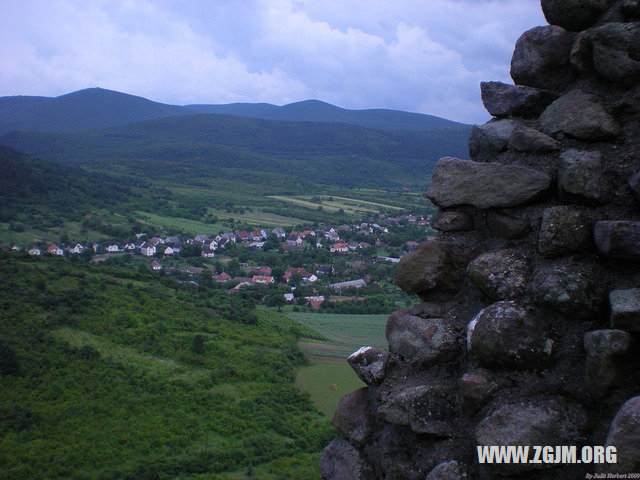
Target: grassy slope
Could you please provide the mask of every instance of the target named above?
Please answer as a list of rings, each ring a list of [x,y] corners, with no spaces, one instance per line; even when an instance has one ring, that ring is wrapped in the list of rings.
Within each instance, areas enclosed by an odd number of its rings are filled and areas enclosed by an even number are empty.
[[[12,479],[31,478],[195,478],[199,473],[213,479],[216,473],[243,471],[254,464],[269,479],[268,472],[297,458],[301,479],[317,476],[317,453],[333,434],[332,429],[293,386],[294,370],[302,360],[296,345],[299,328],[285,318],[269,317],[255,325],[244,325],[221,318],[212,297],[170,288],[151,275],[105,265],[93,266],[60,259],[32,258],[0,253],[0,270],[7,283],[0,307],[0,337],[17,353],[20,375],[0,375],[0,478]],[[204,337],[204,354],[195,354],[190,347],[196,332]]]

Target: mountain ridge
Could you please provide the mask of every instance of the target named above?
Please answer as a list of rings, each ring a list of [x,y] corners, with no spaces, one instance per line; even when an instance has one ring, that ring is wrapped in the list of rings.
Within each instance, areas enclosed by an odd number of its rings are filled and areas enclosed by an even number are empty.
[[[56,97],[32,96],[10,96],[0,97],[0,135],[13,131],[67,132],[119,126],[138,123],[159,118],[212,113],[268,120],[295,121],[309,121],[357,125],[366,127],[390,130],[399,129],[427,129],[467,125],[431,115],[387,109],[349,110],[318,100],[306,100],[281,106],[265,103],[197,104],[183,106],[160,103],[135,95],[97,87],[80,90]]]

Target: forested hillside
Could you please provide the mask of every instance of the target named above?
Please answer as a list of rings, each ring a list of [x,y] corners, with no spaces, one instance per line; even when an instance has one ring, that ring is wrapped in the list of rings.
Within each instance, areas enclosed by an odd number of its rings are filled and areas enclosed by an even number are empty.
[[[294,371],[304,360],[296,344],[303,330],[287,318],[254,307],[252,300],[187,285],[108,264],[96,265],[53,258],[36,258],[0,252],[0,273],[5,280],[5,292],[0,298],[0,468],[1,479],[54,478],[101,478],[126,479],[195,478],[196,474],[209,473],[208,478],[229,478],[223,472],[260,472],[259,478],[316,478],[319,451],[332,435],[332,427],[292,385]]]

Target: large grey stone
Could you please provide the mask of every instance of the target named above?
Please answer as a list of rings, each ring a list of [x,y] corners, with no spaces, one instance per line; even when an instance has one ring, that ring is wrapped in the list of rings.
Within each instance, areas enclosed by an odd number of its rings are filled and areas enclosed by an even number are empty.
[[[468,349],[480,366],[488,368],[527,369],[533,369],[545,365],[549,359],[553,343],[548,334],[546,324],[538,317],[534,315],[524,307],[512,301],[502,301],[493,304],[480,311],[469,324],[467,331],[467,339]]]
[[[471,158],[477,161],[489,162],[493,160],[496,155],[506,150],[511,136],[515,129],[519,127],[520,123],[507,119],[494,120],[494,119],[482,125],[474,125],[469,138],[469,154]]]
[[[628,352],[632,339],[631,335],[621,330],[598,330],[589,332],[584,337],[584,347],[587,353],[585,376],[585,383],[590,392],[597,397],[602,397],[621,381],[618,359]]]
[[[611,6],[615,3],[615,0],[542,0],[541,3],[544,15],[550,24],[560,26],[568,30],[579,31],[586,29],[593,25],[599,17]]]
[[[609,297],[611,308],[611,327],[629,331],[636,332],[640,332],[640,288],[631,288],[633,289],[617,290],[610,292]]]
[[[361,446],[369,440],[373,430],[373,420],[370,413],[370,405],[368,391],[368,387],[363,387],[343,397],[340,401],[333,416],[332,423],[341,434],[350,441],[355,444]]]
[[[557,98],[557,94],[551,91],[539,89],[522,85],[511,85],[493,81],[495,82],[481,82],[481,96],[485,107],[490,114],[496,117],[514,116],[526,118],[534,117],[542,113],[549,104]]]
[[[591,244],[591,226],[589,221],[580,211],[568,206],[556,206],[545,209],[543,213],[538,244],[538,249],[541,254],[549,257],[567,254],[575,252],[584,252]]]
[[[435,239],[431,239],[418,247],[418,249],[402,257],[397,267],[395,280],[397,285],[407,293],[417,295],[426,300],[431,296],[449,292],[455,292],[459,287],[462,264],[466,265],[462,254],[458,251],[455,245]]]
[[[464,480],[468,478],[464,468],[456,461],[452,460],[450,461],[441,463],[434,468],[427,476],[425,480]]]
[[[459,381],[459,388],[462,399],[462,405],[463,410],[473,413],[479,410],[488,402],[492,394],[500,387],[497,383],[491,379],[487,373],[483,371],[465,373]]]
[[[528,234],[531,229],[530,221],[526,215],[514,212],[508,209],[500,209],[487,212],[486,222],[489,229],[492,234],[501,237],[509,239],[515,239],[520,238]]]
[[[496,163],[481,163],[448,157],[438,160],[432,174],[431,185],[427,193],[428,197],[437,205],[443,207],[451,207],[461,205],[472,205],[479,208],[509,207],[521,205],[536,198],[549,187],[551,179],[547,175],[538,171],[517,165],[504,165]]]
[[[581,319],[589,319],[598,316],[602,311],[606,302],[606,292],[603,287],[601,279],[598,273],[592,265],[565,261],[548,265],[541,266],[535,271],[532,281],[532,290],[535,302],[561,312],[571,318]]]
[[[527,284],[528,265],[524,256],[512,250],[501,250],[493,252],[488,252],[479,256],[470,263],[467,270],[469,276],[476,286],[492,300],[501,300],[514,299],[523,294]]]
[[[585,69],[593,67],[598,74],[608,80],[628,85],[633,85],[640,81],[640,25],[633,23],[609,23],[593,29],[585,34],[572,53],[573,60],[576,64],[575,58],[579,59],[577,66]]]
[[[462,211],[449,211],[439,210],[433,220],[431,225],[434,229],[447,232],[452,231],[466,231],[475,229],[473,219],[470,214]]]
[[[382,400],[377,412],[386,421],[392,424],[408,426],[416,433],[445,437],[451,434],[451,428],[450,421],[453,415],[453,399],[452,392],[446,386],[434,384],[436,385],[423,385],[398,389],[387,394]]]
[[[570,55],[575,36],[575,34],[557,26],[553,26],[537,27],[525,32],[517,41],[511,62],[511,76],[516,84],[554,91],[561,91],[574,81],[576,76],[570,61]]]
[[[633,221],[616,220],[612,221],[602,221],[596,222],[594,229],[594,235],[596,246],[601,253],[616,258],[634,260],[640,260],[640,221]]]
[[[561,399],[549,398],[504,404],[490,414],[477,425],[475,432],[477,444],[483,446],[499,445],[508,446],[530,446],[531,452],[534,445],[574,445],[581,436],[587,421],[587,415],[581,407],[570,404]],[[513,474],[548,467],[545,463],[524,463],[520,464],[493,464],[494,471],[504,474],[513,473]]]
[[[368,385],[378,385],[384,380],[386,373],[386,367],[390,356],[389,352],[373,347],[362,347],[358,350],[350,355],[347,360],[360,379]]]
[[[344,439],[339,437],[334,439],[324,450],[321,462],[321,475],[324,480],[373,480],[375,476],[360,451]]]
[[[426,319],[411,315],[405,310],[393,312],[388,319],[386,327],[386,337],[388,341],[390,352],[397,354],[406,361],[424,364],[429,364],[449,359],[456,355],[458,351],[458,346],[455,333],[450,326],[443,319],[431,318]]]
[[[564,152],[561,156],[559,168],[558,182],[561,189],[565,192],[582,197],[588,200],[600,203],[605,203],[610,194],[611,188],[610,183],[603,171],[602,154],[596,151],[593,152],[571,149]]]
[[[627,401],[619,410],[614,418],[607,437],[606,446],[615,446],[617,454],[616,463],[604,464],[599,467],[597,471],[619,473],[631,473],[636,474],[640,472],[640,396],[636,396]]]
[[[555,151],[560,150],[560,143],[547,135],[529,127],[522,126],[515,129],[510,137],[508,145],[510,149],[520,152],[533,153],[535,154]]]
[[[620,133],[620,127],[618,123],[607,111],[600,97],[590,94],[578,89],[564,95],[550,105],[543,113],[540,118],[540,125],[543,132],[556,137],[562,133],[585,141],[611,140],[616,138]]]

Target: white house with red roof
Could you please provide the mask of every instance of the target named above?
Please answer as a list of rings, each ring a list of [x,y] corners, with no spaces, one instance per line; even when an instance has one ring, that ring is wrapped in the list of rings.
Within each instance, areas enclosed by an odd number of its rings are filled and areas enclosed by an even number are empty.
[[[330,250],[331,253],[337,252],[341,253],[348,252],[349,248],[349,244],[347,243],[336,243],[331,245]]]

